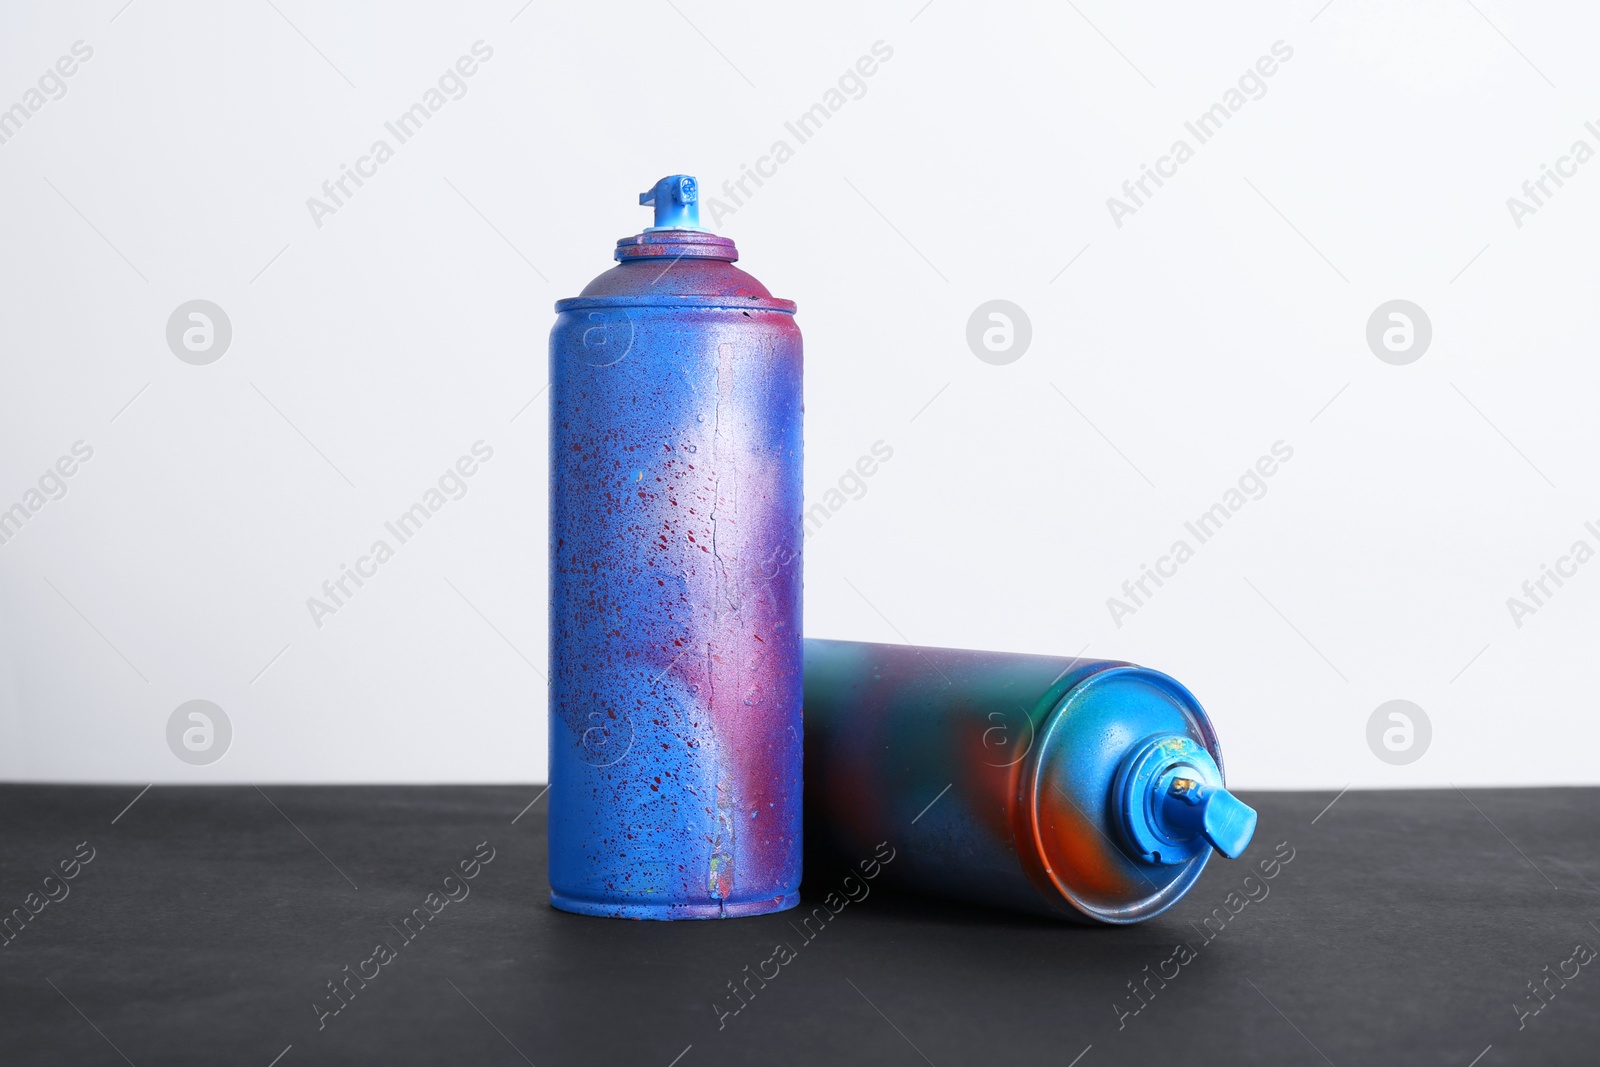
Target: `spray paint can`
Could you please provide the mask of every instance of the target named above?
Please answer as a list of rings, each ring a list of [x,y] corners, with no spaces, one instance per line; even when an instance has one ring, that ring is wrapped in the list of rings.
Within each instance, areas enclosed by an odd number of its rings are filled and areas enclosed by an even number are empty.
[[[780,910],[797,904],[801,857],[801,735],[802,345],[793,302],[774,298],[760,282],[735,266],[735,243],[699,229],[696,179],[674,174],[639,198],[655,208],[655,225],[616,244],[618,265],[593,280],[578,297],[559,301],[551,339],[549,873],[554,907],[591,915],[659,919],[732,917]]]
[[[1216,733],[1201,706],[1181,684],[1159,672],[1120,662],[818,640],[805,641],[806,795],[808,838],[813,854],[833,865],[869,858],[883,841],[895,848],[898,858],[884,869],[885,879],[922,892],[1082,921],[1121,924],[1144,920],[1170,907],[1195,883],[1213,849],[1237,858],[1255,831],[1256,813],[1226,791]]]

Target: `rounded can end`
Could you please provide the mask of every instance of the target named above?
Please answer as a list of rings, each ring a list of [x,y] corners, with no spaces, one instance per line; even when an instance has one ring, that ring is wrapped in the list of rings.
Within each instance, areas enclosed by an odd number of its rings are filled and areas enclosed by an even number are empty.
[[[1133,666],[1116,666],[1094,673],[1068,691],[1048,718],[1026,777],[1017,838],[1032,841],[1034,855],[1023,857],[1039,890],[1085,918],[1111,924],[1135,923],[1158,914],[1178,901],[1199,877],[1211,852],[1206,834],[1175,825],[1162,804],[1152,812],[1151,805],[1172,791],[1174,781],[1206,777],[1205,786],[1249,812],[1222,787],[1222,759],[1214,730],[1197,700],[1179,683],[1160,672]],[[1238,812],[1213,797],[1217,838],[1232,846],[1239,842],[1239,827],[1225,818]],[[1192,778],[1183,778],[1179,768],[1194,768]]]

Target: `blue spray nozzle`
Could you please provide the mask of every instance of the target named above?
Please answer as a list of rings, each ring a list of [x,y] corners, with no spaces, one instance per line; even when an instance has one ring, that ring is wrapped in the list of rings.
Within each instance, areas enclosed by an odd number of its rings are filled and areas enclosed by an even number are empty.
[[[649,191],[640,194],[640,204],[654,206],[654,225],[647,228],[645,232],[664,230],[700,230],[698,182],[692,175],[670,175],[659,180]]]
[[[1166,865],[1183,863],[1211,847],[1230,858],[1237,858],[1249,844],[1257,824],[1257,813],[1223,787],[1220,770],[1208,752],[1189,737],[1173,735],[1151,737],[1125,758],[1118,777],[1119,815],[1125,837],[1137,856],[1147,862]]]
[[[1170,831],[1202,836],[1214,848],[1229,858],[1237,858],[1249,844],[1257,824],[1257,813],[1220,786],[1212,786],[1186,776],[1179,770],[1161,779],[1166,788],[1160,803],[1160,818]]]

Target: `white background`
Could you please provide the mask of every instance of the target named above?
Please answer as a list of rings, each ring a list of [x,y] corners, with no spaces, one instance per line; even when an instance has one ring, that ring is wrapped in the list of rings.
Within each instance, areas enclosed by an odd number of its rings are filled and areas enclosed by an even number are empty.
[[[0,553],[0,777],[70,781],[541,781],[545,774],[546,337],[553,305],[609,266],[613,241],[648,224],[636,195],[665,173],[697,173],[709,194],[754,161],[880,39],[894,55],[721,229],[774,294],[798,300],[807,356],[806,492],[815,502],[879,439],[894,456],[806,545],[806,632],[826,636],[1134,659],[1183,679],[1214,715],[1236,786],[1313,787],[1597,782],[1589,735],[1600,562],[1585,567],[1518,628],[1505,602],[1600,519],[1595,464],[1597,161],[1516,227],[1505,203],[1600,118],[1593,50],[1600,19],[1582,6],[1479,0],[1203,5],[956,3],[758,5],[712,2],[421,4],[110,1],[26,10],[8,4],[0,28],[0,108],[12,105],[79,39],[94,56],[0,151],[0,508],[12,505],[80,438],[95,455]],[[338,614],[314,626],[306,603],[480,438],[495,456]],[[1295,456],[1154,598],[1117,627],[1105,604],[1280,439]],[[319,229],[305,204],[480,39],[495,51],[467,86]],[[1280,39],[1294,56],[1142,209],[1115,226],[1105,201],[1156,158]],[[1364,340],[1372,310],[1397,297],[1419,303],[1434,324],[1432,347],[1408,367],[1381,363]],[[1032,318],[1032,346],[1010,366],[981,363],[964,340],[973,308],[994,297],[1017,302]],[[1425,708],[1434,734],[1424,758],[1396,768],[1369,752],[1365,724],[1378,704],[1399,697]],[[167,749],[167,717],[197,697],[224,707],[235,735],[221,762],[192,768]],[[192,367],[166,347],[167,316],[196,297],[224,307],[235,336],[220,361]]]

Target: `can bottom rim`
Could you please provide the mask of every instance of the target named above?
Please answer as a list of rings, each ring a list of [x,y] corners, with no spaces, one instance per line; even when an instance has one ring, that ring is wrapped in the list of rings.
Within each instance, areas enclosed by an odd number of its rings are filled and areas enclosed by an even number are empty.
[[[801,896],[797,891],[765,899],[724,904],[710,903],[676,904],[652,903],[621,903],[614,901],[600,901],[568,896],[552,891],[550,897],[551,907],[573,913],[601,917],[646,920],[712,919],[745,917],[789,910],[797,906]]]

